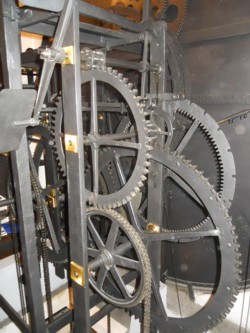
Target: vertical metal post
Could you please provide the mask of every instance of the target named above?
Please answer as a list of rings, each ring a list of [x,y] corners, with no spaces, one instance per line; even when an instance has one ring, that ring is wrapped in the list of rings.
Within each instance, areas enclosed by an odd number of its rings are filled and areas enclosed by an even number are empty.
[[[75,0],[73,4],[73,13],[70,21],[69,26],[64,42],[64,46],[72,46],[74,54],[74,64],[66,65],[62,68],[63,101],[64,105],[64,123],[65,135],[73,135],[76,139],[76,152],[66,151],[68,195],[69,227],[70,251],[70,260],[84,269],[84,275],[86,283],[83,287],[72,280],[74,307],[74,333],[90,332],[89,296],[88,285],[88,271],[87,248],[87,230],[85,210],[86,206],[84,168],[83,133],[82,115],[81,94],[80,59],[79,24],[79,17],[78,0]]]
[[[22,138],[19,149],[11,153],[12,166],[15,189],[15,194],[20,234],[23,265],[25,280],[25,287],[28,310],[30,314],[30,321],[31,331],[37,333],[46,332],[40,277],[37,251],[34,219],[30,178],[27,137],[25,132]],[[2,58],[4,77],[4,84],[5,88],[16,89],[22,89],[20,54],[20,42],[17,17],[16,16],[16,6],[14,0],[2,0],[0,3],[0,30],[1,38]]]
[[[148,193],[148,221],[154,223],[158,224],[160,226],[162,225],[163,213],[163,167],[158,163],[152,161],[149,172]],[[166,85],[166,39],[165,37],[166,31],[163,23],[160,23],[159,27],[158,38],[153,38],[150,47],[150,65],[159,65],[161,69],[159,74],[151,73],[150,88],[150,93],[155,94],[161,93],[165,91]],[[153,248],[152,253],[153,257],[152,264],[156,266],[152,269],[156,275],[157,280],[159,281],[160,275],[160,268],[161,264],[160,260],[161,254],[161,245],[160,241],[157,245],[154,241],[152,244]],[[158,104],[159,107],[163,107],[164,105]],[[157,124],[160,126],[163,124]]]

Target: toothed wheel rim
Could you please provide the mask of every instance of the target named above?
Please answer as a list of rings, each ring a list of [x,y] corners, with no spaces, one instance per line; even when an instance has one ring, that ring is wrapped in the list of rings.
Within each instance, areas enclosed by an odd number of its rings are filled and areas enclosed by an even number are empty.
[[[166,0],[164,12],[160,11],[159,16],[166,20],[168,22],[168,26],[169,30],[175,33],[176,37],[178,37],[183,27],[187,13],[188,5],[189,1],[187,0]]]
[[[218,173],[219,183],[215,184],[221,196],[224,201],[226,208],[230,208],[234,195],[236,183],[235,175],[236,175],[234,159],[227,138],[214,119],[199,106],[194,103],[192,103],[188,100],[170,102],[170,108],[175,114],[179,114],[188,119],[192,121],[192,125],[190,127],[196,122],[197,130],[199,127],[208,139],[213,151],[213,153],[216,158]],[[185,147],[190,145],[188,143],[183,149],[183,153],[187,159],[191,158],[185,152]],[[173,150],[171,147],[171,141],[170,144],[170,148]],[[157,115],[157,110],[155,112]]]
[[[108,302],[116,306],[125,308],[132,307],[140,303],[144,297],[145,291],[149,292],[151,283],[151,266],[147,251],[140,237],[127,220],[115,211],[106,209],[100,209],[93,207],[87,209],[86,213],[88,233],[89,276],[89,282],[93,289],[103,298]],[[129,277],[131,271],[137,274]],[[99,232],[101,227],[102,233]]]
[[[140,103],[140,98],[136,97],[136,91],[132,90],[132,85],[127,83],[118,73],[110,68],[99,70],[91,70],[86,72],[82,72],[82,84],[89,82],[92,84],[92,89],[96,89],[96,82],[101,82],[109,85],[116,89],[126,101],[134,119],[136,131],[137,142],[119,141],[105,141],[108,136],[103,136],[96,133],[91,133],[84,137],[85,144],[94,145],[98,140],[98,146],[113,147],[113,149],[121,149],[122,144],[125,149],[136,150],[137,154],[136,162],[133,171],[125,185],[115,192],[107,195],[99,194],[98,184],[93,184],[93,191],[86,190],[89,203],[99,207],[108,208],[113,208],[121,206],[134,197],[139,190],[139,187],[142,186],[142,182],[146,179],[145,174],[149,171],[147,170],[148,164],[148,151],[152,148],[148,145],[150,140],[147,136],[148,131],[145,119],[144,120],[143,109]],[[96,160],[100,157],[94,152]],[[96,163],[95,159],[92,164],[93,165],[97,164]],[[95,177],[93,177],[93,182],[95,182]],[[93,119],[91,119],[91,123],[93,123]]]
[[[173,172],[185,182],[196,194],[204,206],[213,223],[214,229],[219,230],[220,234],[215,237],[219,243],[220,251],[220,260],[221,260],[219,280],[216,289],[209,300],[201,310],[189,317],[183,318],[173,318],[169,316],[165,324],[166,330],[170,332],[203,332],[216,325],[223,320],[232,307],[237,295],[237,285],[239,281],[239,268],[240,264],[237,240],[231,220],[225,207],[223,202],[208,181],[195,167],[185,160],[183,156],[178,156],[167,149],[165,150],[155,147],[152,153],[152,159],[157,162],[162,164]],[[207,230],[205,229],[200,229],[201,225],[191,230]],[[160,322],[164,323],[164,318],[159,318]]]
[[[63,112],[62,98],[58,96],[58,101],[54,104],[56,104],[55,111],[52,115],[51,126],[51,132],[54,139],[54,142],[53,149],[56,159],[58,166],[58,168],[61,173],[63,177],[66,177],[66,172],[65,155],[63,146],[63,142],[62,138],[63,136],[62,132]]]

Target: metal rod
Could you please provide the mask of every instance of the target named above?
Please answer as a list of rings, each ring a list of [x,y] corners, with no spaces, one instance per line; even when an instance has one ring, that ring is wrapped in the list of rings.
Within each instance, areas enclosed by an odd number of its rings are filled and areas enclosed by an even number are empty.
[[[21,332],[26,333],[31,333],[31,331],[28,325],[24,322],[20,316],[10,304],[6,301],[2,295],[0,295],[0,307],[8,316],[13,322],[20,330]]]
[[[148,34],[149,33],[145,32],[144,43],[143,50],[142,67],[141,84],[141,95],[143,98],[146,94],[146,87],[148,75],[147,70],[148,55],[149,47],[149,41]]]
[[[15,195],[22,253],[22,262],[25,279],[25,287],[27,304],[30,315],[30,321],[31,331],[35,333],[41,333],[46,332],[42,293],[40,281],[40,275],[36,242],[36,237],[34,215],[33,211],[31,185],[30,178],[28,150],[26,132],[22,137],[18,151],[11,152],[11,157],[13,176],[15,188]],[[16,5],[14,0],[4,0],[0,2],[0,31],[2,43],[2,53],[1,51],[4,79],[4,84],[5,88],[16,89],[22,89],[20,53],[21,55],[18,24],[18,20],[10,20],[4,13],[8,12],[11,8],[17,9]]]
[[[72,45],[74,49],[74,64],[70,65],[66,65],[62,67],[62,83],[64,106],[64,126],[65,132],[75,136],[77,141],[78,151],[79,152],[75,153],[65,150],[67,171],[68,205],[70,256],[71,260],[83,268],[84,272],[84,278],[86,282],[83,287],[72,280],[72,285],[74,305],[74,333],[90,332],[89,296],[88,279],[87,227],[86,214],[86,204],[84,166],[83,124],[82,123],[81,87],[80,64],[79,20],[79,15],[78,0],[73,0],[73,12],[64,41],[64,46]]]
[[[38,121],[40,113],[48,88],[52,75],[55,66],[55,62],[45,58],[43,67],[38,90],[37,97],[34,109],[34,119]],[[74,0],[65,1],[64,7],[60,17],[52,45],[52,49],[57,50],[61,48],[69,23],[69,21],[72,15],[72,7]]]
[[[73,316],[73,314],[72,310],[66,307],[54,314],[53,318],[53,322],[47,325],[48,332],[51,333],[55,333],[68,324],[72,322]]]
[[[144,236],[149,242],[156,241],[162,241],[164,240],[172,242],[187,242],[197,240],[201,238],[208,237],[219,237],[220,233],[220,231],[216,229],[217,230],[200,231],[180,232],[181,231],[173,232],[162,232],[157,234],[157,233],[144,232]]]
[[[103,306],[100,310],[93,315],[92,315],[90,319],[91,321],[91,325],[93,325],[99,321],[108,314],[115,308],[115,306],[110,304],[106,304],[108,305]]]
[[[142,32],[146,30],[150,30],[152,26],[151,22],[146,21],[146,22],[140,24],[132,22],[132,21],[120,16],[113,13],[111,13],[105,10],[89,4],[85,2],[80,1],[79,4],[79,8],[80,14],[87,16],[106,22],[119,26],[129,31],[138,32]]]
[[[13,198],[9,198],[11,199],[7,199],[0,201],[0,207],[1,207],[13,204],[14,202],[15,204],[15,199]]]
[[[48,229],[52,245],[53,249],[57,252],[58,252],[60,248],[58,242],[56,234],[51,220],[47,206],[44,198],[42,198],[43,208],[45,219]],[[31,171],[32,172],[36,182],[42,194],[42,187],[41,187],[37,171],[35,167],[34,161],[31,154],[30,149],[29,152],[29,160]]]
[[[130,218],[134,227],[138,232],[142,232],[138,217],[131,201],[130,201],[126,204]],[[119,159],[119,155],[115,154],[115,158],[114,161],[118,174],[118,176],[122,186],[123,186],[126,184],[126,180],[121,164]]]

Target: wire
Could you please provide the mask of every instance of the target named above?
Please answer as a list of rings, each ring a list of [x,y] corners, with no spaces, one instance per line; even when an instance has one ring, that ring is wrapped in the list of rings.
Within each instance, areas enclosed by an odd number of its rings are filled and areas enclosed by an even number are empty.
[[[234,119],[244,117],[245,119],[247,115],[250,111],[250,109],[246,109],[241,111],[240,111],[224,118],[221,120],[217,121],[218,124],[223,124],[227,122],[233,121]]]
[[[243,295],[243,299],[241,313],[240,324],[239,329],[239,333],[243,332],[242,331],[242,328],[243,316],[245,304],[246,298],[247,282],[247,278],[249,266],[250,252],[250,238],[249,240],[248,253],[247,258],[246,271],[245,275],[245,279]],[[250,300],[249,298],[248,310],[247,314],[247,318],[245,331],[246,333],[249,316],[250,304]]]
[[[180,298],[178,286],[176,275],[176,267],[174,261],[174,254],[173,245],[174,244],[170,243],[171,253],[171,258],[173,271],[175,287],[176,291],[177,298],[179,311],[180,316],[182,319],[182,312]],[[170,230],[170,224],[169,207],[168,208],[165,204],[164,207],[166,212],[167,218],[167,226]],[[167,203],[167,199],[166,197],[165,190],[164,192],[164,202]],[[170,204],[171,200],[169,200],[169,206]]]

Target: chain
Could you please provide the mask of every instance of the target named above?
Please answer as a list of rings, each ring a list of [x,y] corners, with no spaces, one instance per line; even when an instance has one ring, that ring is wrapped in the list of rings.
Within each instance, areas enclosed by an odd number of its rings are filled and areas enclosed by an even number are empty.
[[[53,318],[52,299],[50,283],[50,278],[48,260],[48,250],[46,242],[47,240],[47,227],[45,221],[43,209],[43,206],[41,190],[37,180],[34,174],[31,171],[31,181],[35,195],[36,199],[37,207],[37,228],[41,243],[41,248],[43,264],[43,271],[44,275],[45,289],[47,305],[49,322],[51,322]]]
[[[22,281],[22,272],[21,259],[19,251],[18,240],[16,227],[14,218],[11,213],[10,220],[10,224],[13,246],[14,255],[16,267],[17,276],[19,292],[21,307],[22,316],[24,321],[26,322],[27,320],[25,303],[24,290],[23,284]]]

